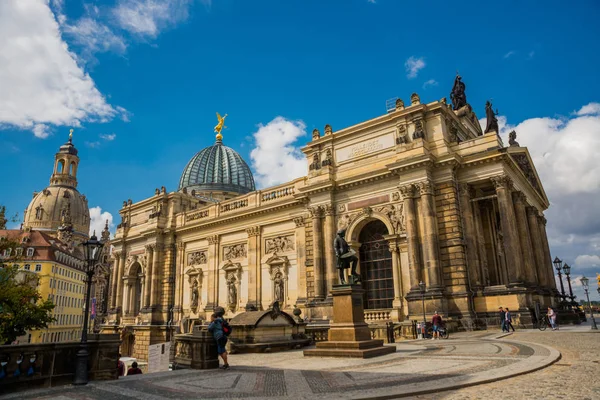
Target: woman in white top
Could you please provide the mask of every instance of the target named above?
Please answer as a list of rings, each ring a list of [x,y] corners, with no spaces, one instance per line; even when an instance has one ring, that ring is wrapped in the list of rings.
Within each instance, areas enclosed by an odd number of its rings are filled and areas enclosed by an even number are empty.
[[[548,307],[548,311],[547,315],[553,330],[557,330],[556,321],[557,316],[554,310],[550,307]]]

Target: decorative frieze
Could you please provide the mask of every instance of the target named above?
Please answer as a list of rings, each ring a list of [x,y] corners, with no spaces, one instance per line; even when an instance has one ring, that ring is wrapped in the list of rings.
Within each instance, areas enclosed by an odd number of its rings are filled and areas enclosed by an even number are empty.
[[[203,251],[199,251],[193,252],[187,254],[187,264],[188,266],[197,265],[207,264],[207,253],[204,249]]]
[[[200,210],[202,211],[198,211],[191,213],[187,214],[185,218],[186,222],[187,222],[208,217],[209,215],[209,211],[207,210]]]
[[[294,235],[288,235],[286,236],[280,236],[272,238],[265,239],[265,254],[277,253],[281,253],[294,250]]]
[[[247,243],[240,243],[242,244],[237,244],[223,247],[223,256],[224,260],[228,260],[247,257]]]
[[[396,234],[406,231],[406,225],[404,211],[404,205],[400,203],[401,204],[390,205],[381,207],[376,209],[376,211],[385,214],[389,219],[391,223]]]

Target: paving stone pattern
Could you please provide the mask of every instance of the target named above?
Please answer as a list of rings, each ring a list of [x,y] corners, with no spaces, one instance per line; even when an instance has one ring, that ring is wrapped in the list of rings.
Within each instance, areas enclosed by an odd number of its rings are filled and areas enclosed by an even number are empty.
[[[226,371],[218,370],[198,371],[188,370],[133,376],[110,382],[95,382],[84,387],[65,387],[31,391],[0,396],[2,400],[22,398],[78,400],[102,399],[107,400],[131,398],[136,399],[199,399],[203,398],[302,399],[313,399],[317,398],[338,399],[385,397],[401,395],[405,396],[438,388],[475,384],[482,381],[498,379],[519,372],[523,372],[546,365],[559,356],[557,352],[541,344],[529,344],[512,340],[490,340],[476,336],[459,339],[415,341],[398,343],[396,353],[372,359],[304,358],[301,351],[266,354],[242,354],[230,356],[231,369]],[[473,392],[473,396],[464,398],[477,398],[477,392]]]

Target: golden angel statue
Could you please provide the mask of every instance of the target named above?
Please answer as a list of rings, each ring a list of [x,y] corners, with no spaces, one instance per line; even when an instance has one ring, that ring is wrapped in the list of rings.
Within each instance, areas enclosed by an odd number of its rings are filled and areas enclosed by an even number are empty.
[[[227,114],[226,114],[222,117],[217,111],[216,115],[218,119],[219,123],[215,126],[214,130],[217,134],[221,134],[222,129],[226,128],[226,126],[224,125]]]

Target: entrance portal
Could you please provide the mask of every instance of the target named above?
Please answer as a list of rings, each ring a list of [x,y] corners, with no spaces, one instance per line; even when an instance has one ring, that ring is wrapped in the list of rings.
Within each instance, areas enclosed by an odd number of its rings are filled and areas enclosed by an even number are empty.
[[[381,309],[392,308],[394,296],[394,286],[392,264],[392,255],[390,251],[388,242],[384,239],[383,235],[389,234],[387,228],[383,222],[379,220],[374,220],[365,225],[361,231],[359,237],[359,241],[361,245],[359,252],[360,262],[360,270],[363,288],[366,290],[364,301],[364,309]]]

